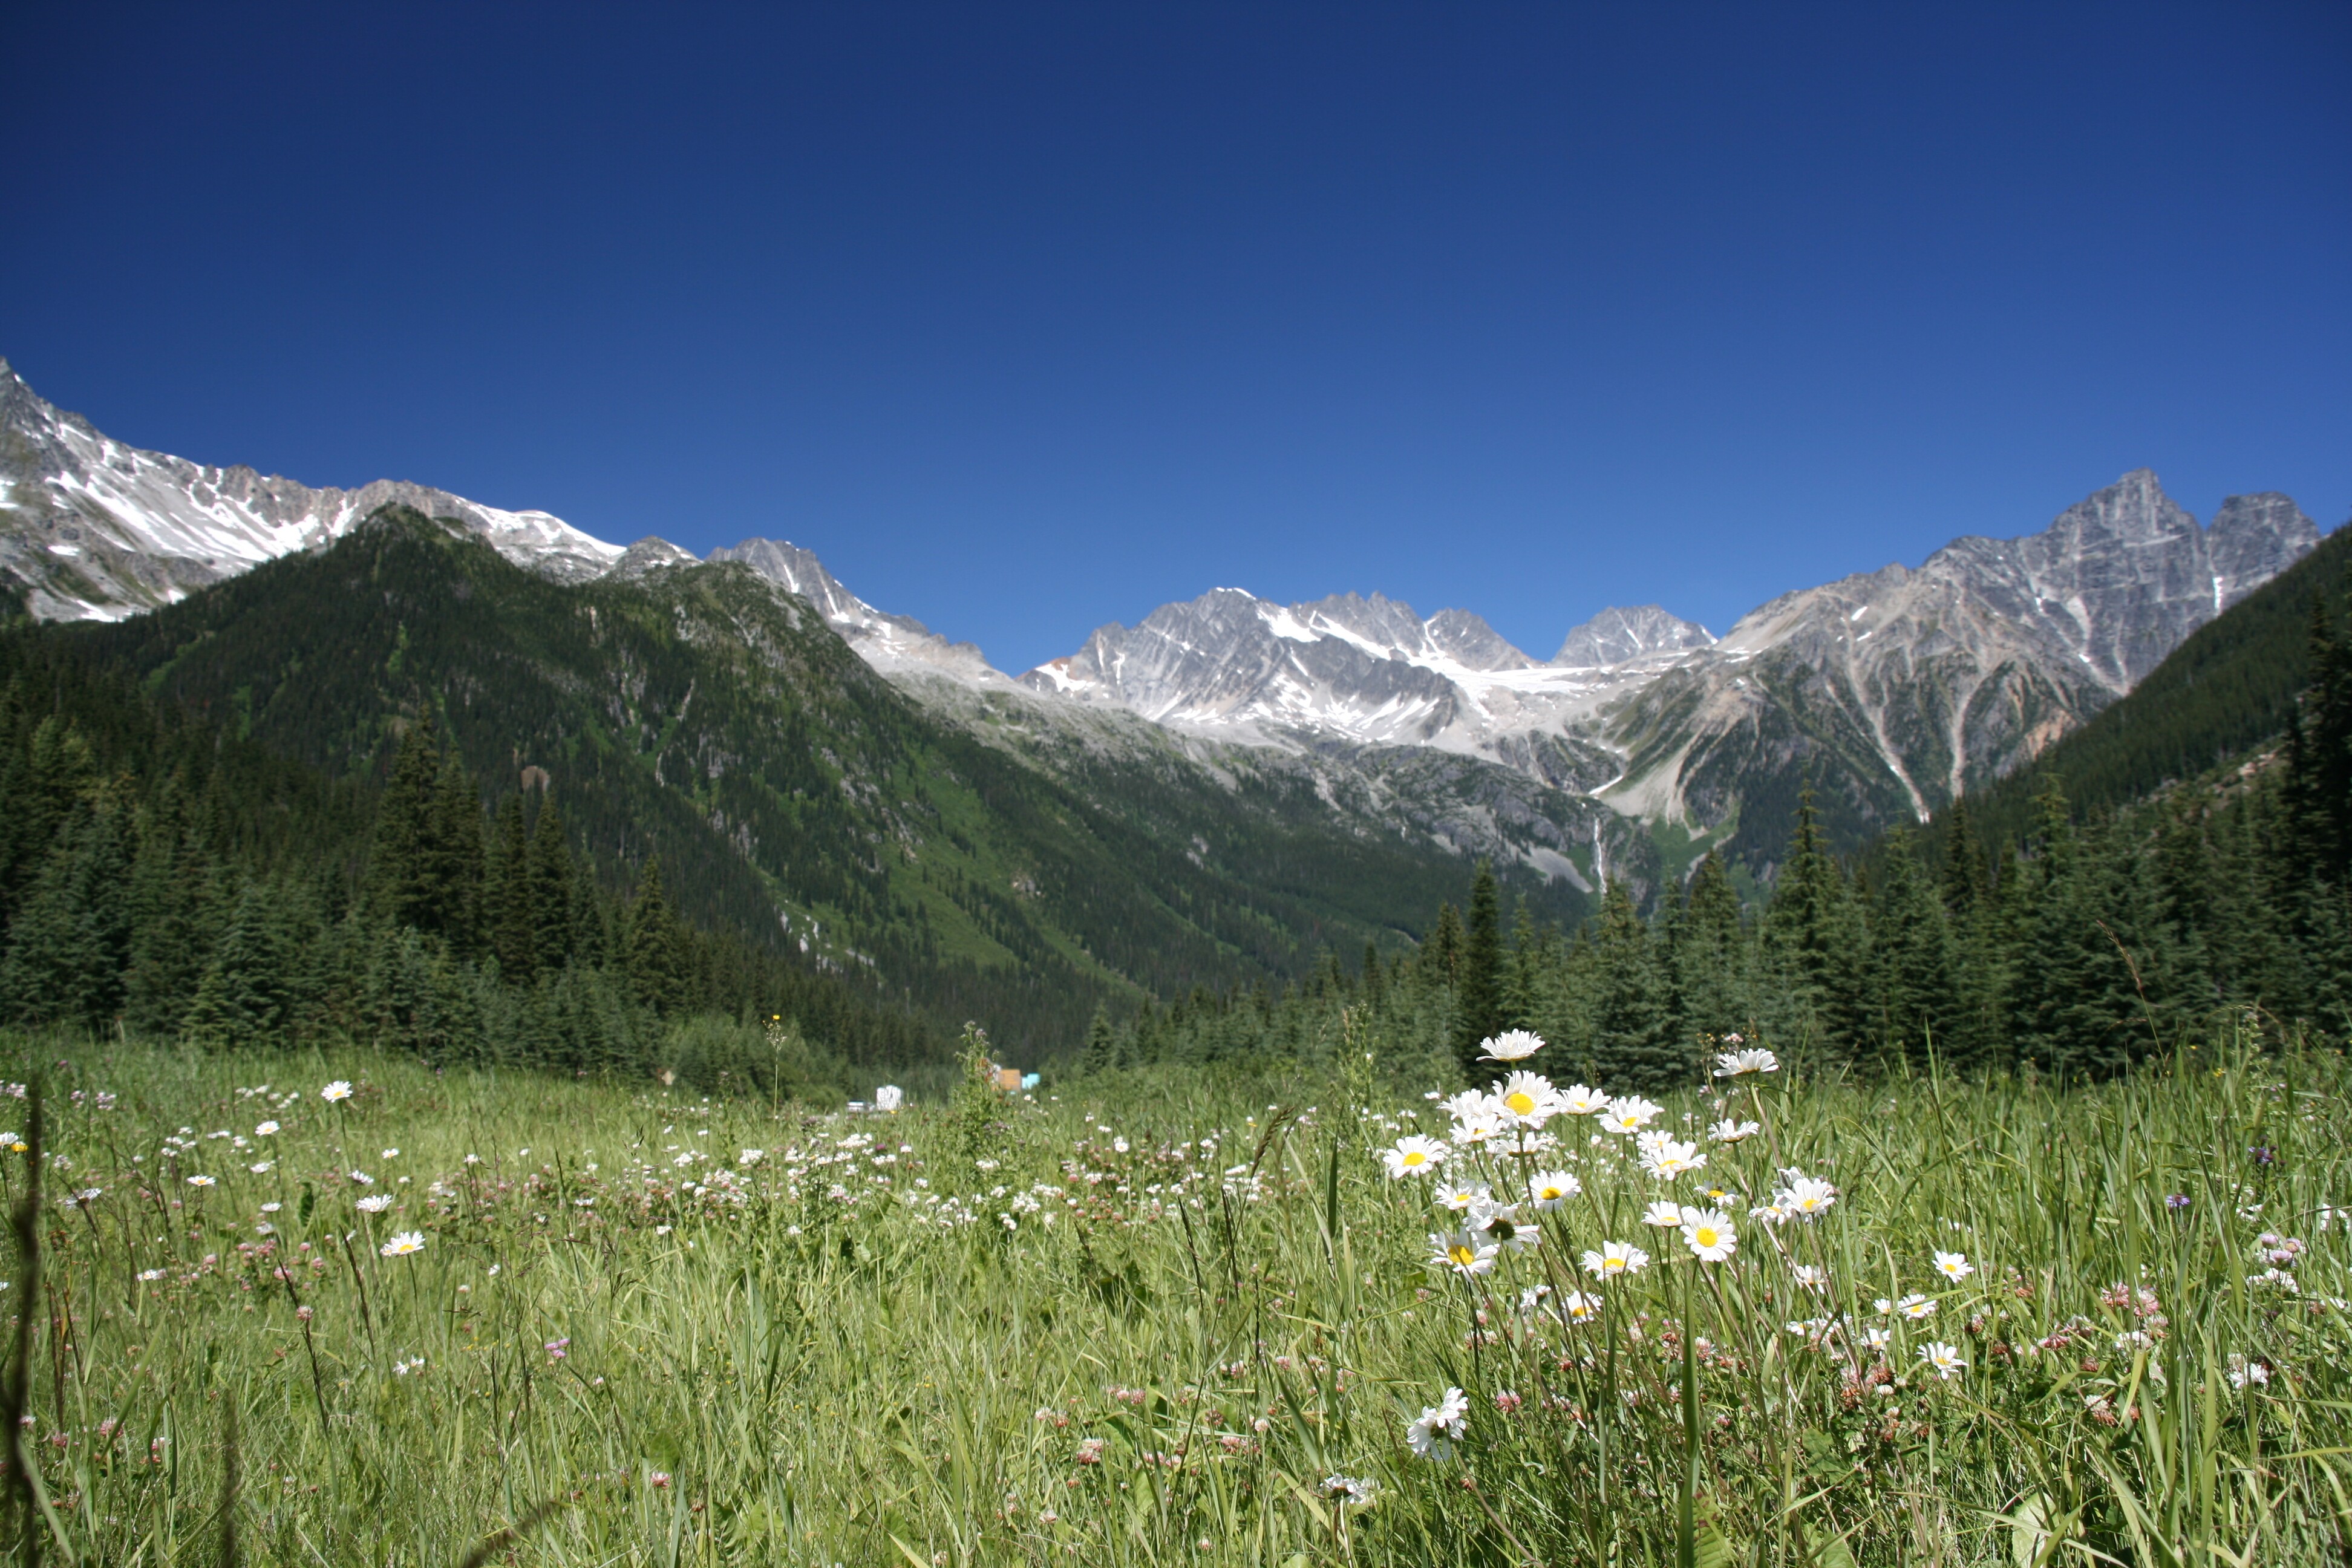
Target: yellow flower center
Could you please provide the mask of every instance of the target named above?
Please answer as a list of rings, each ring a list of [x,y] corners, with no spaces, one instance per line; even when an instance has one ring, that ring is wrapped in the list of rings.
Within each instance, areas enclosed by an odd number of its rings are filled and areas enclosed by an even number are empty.
[[[1466,1245],[1457,1243],[1449,1248],[1449,1257],[1458,1266],[1466,1267],[1475,1262],[1475,1252]]]
[[[1695,1232],[1695,1241],[1700,1247],[1713,1247],[1718,1244],[1719,1233],[1711,1226],[1698,1226]]]
[[[1425,1163],[1426,1156],[1423,1151],[1415,1150],[1405,1152],[1402,1163],[1408,1166],[1417,1166]]]
[[[1532,1111],[1536,1103],[1533,1097],[1523,1091],[1516,1091],[1506,1097],[1505,1103],[1515,1114],[1527,1115]]]

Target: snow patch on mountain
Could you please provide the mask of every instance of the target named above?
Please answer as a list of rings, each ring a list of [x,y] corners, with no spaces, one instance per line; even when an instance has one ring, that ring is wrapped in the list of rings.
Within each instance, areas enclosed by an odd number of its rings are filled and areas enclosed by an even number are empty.
[[[430,515],[455,518],[515,563],[563,581],[602,575],[624,552],[544,512],[503,510],[414,483],[381,480],[353,489],[315,489],[243,467],[208,467],[117,442],[79,416],[60,411],[38,396],[0,359],[0,574],[21,584],[28,611],[40,619],[117,619],[176,600],[193,590],[296,551],[326,547],[382,505],[400,502]]]

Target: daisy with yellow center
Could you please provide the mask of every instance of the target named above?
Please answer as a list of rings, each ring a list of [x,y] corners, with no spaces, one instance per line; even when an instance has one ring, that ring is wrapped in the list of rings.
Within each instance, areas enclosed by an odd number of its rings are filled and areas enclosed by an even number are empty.
[[[1701,1262],[1720,1263],[1728,1259],[1736,1249],[1737,1239],[1729,1220],[1719,1212],[1685,1209],[1681,1232],[1685,1245]]]
[[[1661,1229],[1677,1229],[1684,1224],[1684,1212],[1680,1205],[1671,1201],[1659,1200],[1650,1203],[1642,1217],[1642,1224]]]
[[[1948,1380],[1967,1365],[1957,1347],[1947,1342],[1932,1341],[1918,1348],[1918,1359],[1942,1379]]]
[[[1586,1250],[1580,1260],[1585,1271],[1604,1281],[1637,1273],[1650,1263],[1650,1256],[1640,1248],[1625,1243],[1609,1241],[1598,1250]]]
[[[1499,1251],[1498,1244],[1480,1233],[1465,1231],[1430,1237],[1433,1250],[1433,1261],[1466,1279],[1492,1272]]]
[[[1501,1086],[1496,1098],[1499,1108],[1519,1125],[1538,1127],[1557,1110],[1557,1093],[1549,1080],[1536,1073],[1522,1070],[1511,1073]]]
[[[410,1256],[422,1251],[425,1245],[425,1238],[421,1232],[398,1232],[379,1248],[381,1255],[389,1258]]]
[[[1557,1210],[1569,1199],[1579,1195],[1581,1191],[1580,1183],[1574,1175],[1556,1171],[1539,1172],[1529,1179],[1529,1197],[1535,1207],[1545,1212]]]
[[[1393,1147],[1382,1152],[1382,1159],[1390,1180],[1432,1173],[1450,1152],[1444,1142],[1421,1135],[1412,1135],[1402,1139]]]

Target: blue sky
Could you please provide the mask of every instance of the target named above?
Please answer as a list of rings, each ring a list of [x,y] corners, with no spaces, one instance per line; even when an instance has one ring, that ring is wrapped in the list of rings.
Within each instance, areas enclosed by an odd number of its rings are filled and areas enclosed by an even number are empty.
[[[0,71],[10,122],[10,240],[0,247],[0,350],[41,393],[135,444],[330,485],[404,477],[506,507],[541,507],[617,542],[655,531],[696,550],[765,533],[811,547],[856,591],[1021,668],[1076,647],[1094,626],[1225,584],[1290,600],[1351,589],[1476,610],[1538,658],[1603,605],[1657,601],[1720,629],[1775,593],[1926,553],[1959,532],[2020,533],[2141,464],[2202,518],[2229,492],[2284,489],[2327,528],[2352,513],[2352,18],[2346,6],[121,6],[93,3],[13,16]]]

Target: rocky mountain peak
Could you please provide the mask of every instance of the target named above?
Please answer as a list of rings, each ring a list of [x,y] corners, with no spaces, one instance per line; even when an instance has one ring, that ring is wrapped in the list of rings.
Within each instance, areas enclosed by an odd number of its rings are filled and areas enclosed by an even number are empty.
[[[1570,631],[1550,664],[1561,668],[1606,668],[1664,657],[1670,658],[1713,646],[1717,638],[1702,626],[1674,616],[1654,604],[1630,607],[1610,606]]]

